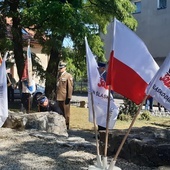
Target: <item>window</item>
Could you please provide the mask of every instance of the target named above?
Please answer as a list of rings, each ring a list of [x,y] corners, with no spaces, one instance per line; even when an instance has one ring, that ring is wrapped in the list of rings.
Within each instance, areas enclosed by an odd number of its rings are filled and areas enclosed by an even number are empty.
[[[136,1],[137,2],[134,2],[135,7],[136,5],[136,9],[134,13],[140,13],[141,11],[141,1]]]
[[[157,0],[157,9],[165,9],[167,6],[167,0]]]

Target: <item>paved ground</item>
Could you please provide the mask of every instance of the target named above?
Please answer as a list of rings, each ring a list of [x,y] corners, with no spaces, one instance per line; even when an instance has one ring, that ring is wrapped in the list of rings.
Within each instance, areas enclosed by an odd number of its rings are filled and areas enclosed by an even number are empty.
[[[76,102],[85,101],[87,103],[88,103],[88,99],[87,95],[73,95],[72,97],[72,101],[76,101],[74,102],[78,101]],[[123,102],[123,100],[121,99],[114,99],[117,106],[120,106]]]
[[[79,103],[81,101],[86,101],[84,102],[88,103],[88,99],[87,95],[81,94],[83,95],[80,94],[78,95],[73,95],[72,97],[72,101],[75,102]],[[122,104],[123,104],[123,100],[121,99],[114,99],[115,102],[118,107]],[[158,112],[158,107],[156,106],[153,107],[154,112]],[[143,109],[144,111],[145,107],[144,105],[142,109]],[[163,107],[162,110],[163,112]]]

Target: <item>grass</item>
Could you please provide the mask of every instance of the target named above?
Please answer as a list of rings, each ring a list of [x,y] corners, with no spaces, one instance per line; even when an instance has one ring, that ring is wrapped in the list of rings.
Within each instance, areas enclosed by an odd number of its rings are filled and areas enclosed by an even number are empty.
[[[94,127],[93,123],[89,122],[88,117],[88,110],[87,108],[83,108],[71,105],[70,125],[71,130],[72,129],[89,130],[93,130],[94,128]],[[161,117],[151,116],[151,120],[147,121],[145,120],[139,120],[138,117],[133,126],[133,127],[137,127],[150,126],[160,128],[170,128],[170,117]],[[126,129],[130,127],[131,121],[123,121],[117,120],[115,125],[114,129]],[[9,109],[12,110],[16,112],[20,109],[20,102],[16,102],[13,104],[9,105]],[[36,111],[38,110],[32,110],[31,113]]]
[[[70,128],[73,129],[91,130],[95,129],[93,123],[89,122],[88,119],[88,109],[86,108],[82,108],[74,106],[71,106],[71,111],[70,124]],[[139,120],[137,117],[137,120],[135,122],[133,127],[137,127],[150,126],[160,128],[170,128],[170,117],[161,117],[151,116],[151,119],[149,121],[143,120]],[[130,127],[131,121],[123,121],[117,120],[115,125],[114,129],[126,129]]]

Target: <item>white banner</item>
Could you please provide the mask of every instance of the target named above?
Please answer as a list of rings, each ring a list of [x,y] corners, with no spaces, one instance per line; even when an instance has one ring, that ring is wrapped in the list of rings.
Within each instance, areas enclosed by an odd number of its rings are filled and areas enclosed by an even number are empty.
[[[8,116],[8,106],[7,91],[7,82],[6,69],[6,65],[5,60],[6,62],[7,53],[6,53],[4,58],[3,59],[2,64],[0,66],[0,127],[2,127],[2,125],[3,125],[5,121]]]
[[[153,97],[153,99],[160,103],[163,106],[168,110],[170,111],[170,53],[167,58],[166,58],[164,62],[161,66],[159,70],[156,74],[147,88],[147,94]]]
[[[89,120],[91,122],[93,122],[93,111],[92,107],[95,107],[94,108],[94,109],[96,120],[97,125],[99,125],[103,127],[106,127],[107,112],[108,100],[108,86],[106,86],[106,83],[102,77],[101,78],[98,70],[98,66],[94,56],[91,51],[88,44],[87,40],[85,37],[86,49],[86,55],[87,65],[88,81],[88,85],[89,91],[88,92]],[[108,128],[111,129],[114,127],[117,117],[118,113],[118,109],[114,102],[112,97],[111,96],[109,113],[110,115],[109,120],[109,124]],[[94,105],[93,106],[92,105],[91,92],[93,96],[93,101]]]

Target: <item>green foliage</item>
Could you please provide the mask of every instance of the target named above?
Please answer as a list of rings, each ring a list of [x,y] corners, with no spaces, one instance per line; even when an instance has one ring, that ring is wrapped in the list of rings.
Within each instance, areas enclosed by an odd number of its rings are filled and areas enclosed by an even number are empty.
[[[119,117],[121,114],[130,115],[131,117],[135,117],[133,116],[137,113],[138,107],[135,103],[130,100],[126,98],[125,97],[124,102],[120,107],[119,113]]]
[[[145,111],[141,113],[140,116],[139,120],[144,120],[149,121],[151,118],[150,112],[149,111]]]
[[[123,121],[127,121],[131,120],[131,116],[128,114],[121,113],[118,118],[119,120]]]
[[[124,23],[132,29],[135,30],[137,23],[132,14],[135,9],[131,2],[128,0],[89,0],[71,0],[44,0],[37,0],[21,1],[17,0],[15,1],[5,1],[0,2],[0,10],[3,11],[4,16],[14,17],[12,18],[15,19],[15,30],[18,35],[21,31],[21,28],[28,28],[36,33],[34,37],[42,47],[42,52],[50,56],[50,57],[46,72],[46,83],[51,85],[46,88],[53,90],[55,85],[55,78],[57,74],[57,66],[60,59],[64,59],[68,62],[68,69],[73,75],[76,80],[85,79],[87,78],[86,74],[85,46],[84,37],[87,36],[90,47],[95,55],[97,56],[98,60],[102,61],[106,61],[104,54],[103,43],[99,33],[107,33],[106,29],[108,25],[113,19],[115,17]],[[23,69],[19,67],[23,65],[22,52],[23,47],[21,44],[21,37],[15,35],[13,42],[13,47],[16,61],[17,69],[19,69],[19,73],[20,75]],[[64,39],[64,38],[69,37],[73,42],[73,49],[69,49],[62,48]],[[59,50],[63,52],[63,57],[61,58],[58,55]],[[49,77],[51,73],[53,76]]]

